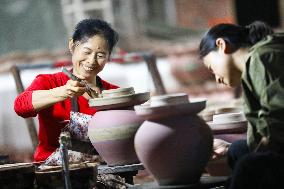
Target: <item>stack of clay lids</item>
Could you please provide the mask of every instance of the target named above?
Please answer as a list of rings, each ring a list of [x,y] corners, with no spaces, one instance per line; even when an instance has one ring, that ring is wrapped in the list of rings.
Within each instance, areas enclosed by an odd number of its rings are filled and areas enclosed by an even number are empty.
[[[215,131],[214,133],[218,134],[225,133],[242,133],[246,131],[247,127],[247,121],[243,111],[238,111],[240,112],[234,112],[226,113],[228,112],[213,115],[213,120],[208,122],[207,122],[213,131]]]
[[[136,114],[145,118],[146,119],[160,119],[158,118],[174,115],[194,115],[196,114],[205,108],[206,104],[206,99],[193,99],[189,100],[188,94],[184,93],[176,93],[172,94],[169,94],[151,97],[150,101],[141,105],[136,106],[134,107]]]
[[[103,90],[102,93],[99,98],[95,98],[89,99],[89,106],[92,107],[96,108],[98,110],[119,109],[122,108],[132,107],[135,105],[141,104],[149,100],[150,96],[150,92],[135,93],[134,89],[133,87],[129,87],[127,88],[122,88],[106,90]]]

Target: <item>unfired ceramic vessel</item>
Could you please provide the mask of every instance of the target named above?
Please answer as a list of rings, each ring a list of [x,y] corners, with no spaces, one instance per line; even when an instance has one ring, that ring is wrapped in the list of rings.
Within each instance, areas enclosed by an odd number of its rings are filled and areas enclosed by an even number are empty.
[[[122,88],[106,90],[103,90],[100,98],[94,98],[89,100],[89,104],[90,106],[95,108],[98,110],[119,109],[124,109],[128,107],[132,107],[135,105],[141,104],[147,101],[150,97],[150,92],[136,93],[135,92],[132,86],[128,88]]]
[[[143,164],[155,178],[160,185],[176,185],[189,184],[198,182],[211,154],[213,137],[210,129],[206,123],[196,115],[200,111],[205,108],[206,102],[205,100],[193,102],[189,102],[187,94],[174,94],[170,95],[158,96],[150,99],[150,104],[147,105],[135,106],[135,112],[146,120],[137,131],[135,138],[135,150],[140,160]]]
[[[207,123],[209,124],[209,125],[216,134],[223,134],[242,133],[246,131],[247,127],[247,121],[243,112],[232,112],[234,113],[229,113],[219,114],[213,115],[213,121]]]
[[[93,102],[97,104],[90,103],[91,107],[93,104],[95,108],[100,109],[104,109],[104,111],[100,111],[95,114],[92,118],[89,124],[88,129],[88,135],[90,140],[97,151],[99,153],[109,166],[124,165],[130,164],[139,163],[139,159],[138,159],[134,149],[134,137],[137,130],[143,122],[144,120],[135,114],[135,112],[133,109],[133,105],[137,104],[141,104],[149,99],[149,93],[141,93],[135,94],[133,88],[123,88],[121,89],[109,90],[102,93],[104,97],[102,98],[100,102],[94,102],[98,99],[93,99]]]
[[[213,120],[209,122],[208,123],[208,124],[211,128],[214,134],[214,138],[221,139],[231,143],[237,140],[242,140],[246,139],[247,121],[244,114],[240,108],[222,108],[215,111],[219,113],[220,114],[217,114],[213,115]],[[206,167],[207,172],[211,175],[214,176],[228,176],[231,174],[231,170],[228,165],[226,156],[219,158],[209,161],[208,165]]]

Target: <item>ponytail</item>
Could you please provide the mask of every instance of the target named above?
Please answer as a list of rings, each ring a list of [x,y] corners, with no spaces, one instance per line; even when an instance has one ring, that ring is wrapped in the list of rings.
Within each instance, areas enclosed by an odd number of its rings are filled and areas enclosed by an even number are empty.
[[[274,33],[274,32],[271,27],[266,24],[266,23],[260,21],[256,21],[252,23],[245,27],[248,31],[248,35],[247,39],[249,43],[251,46],[255,44],[259,41],[266,37],[266,36]]]
[[[222,38],[229,44],[231,48],[231,52],[233,52],[237,50],[242,47],[249,47],[253,45],[264,38],[268,35],[273,33],[273,32],[272,28],[263,22],[259,21],[256,21],[245,27],[241,26],[232,24],[219,24],[211,28],[205,35],[200,42],[199,51],[200,58],[202,58],[212,51],[217,50],[216,39],[221,38]]]

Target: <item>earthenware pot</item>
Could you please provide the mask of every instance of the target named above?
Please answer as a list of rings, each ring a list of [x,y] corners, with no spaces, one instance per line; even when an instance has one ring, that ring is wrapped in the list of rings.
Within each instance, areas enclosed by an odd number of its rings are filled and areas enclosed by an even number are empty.
[[[213,120],[209,122],[207,122],[213,131],[214,134],[236,134],[243,133],[246,131],[247,127],[247,121],[243,112],[235,112],[231,113],[226,113],[213,115]]]
[[[88,135],[93,145],[97,151],[99,153],[109,166],[120,165],[124,165],[131,164],[139,162],[134,149],[134,137],[137,130],[143,122],[143,119],[137,116],[133,110],[110,110],[106,111],[101,111],[96,113],[92,118],[89,124],[88,131]]]
[[[213,139],[211,131],[209,127],[202,119],[197,116],[198,112],[205,108],[206,102],[205,100],[193,101],[189,102],[187,94],[174,94],[170,95],[158,96],[150,99],[150,104],[147,105],[135,106],[135,112],[146,120],[138,130],[135,136],[135,150],[140,160],[149,172],[153,174],[154,177],[160,185],[190,184],[198,182],[203,171],[208,161],[212,151],[212,145]]]
[[[225,108],[223,109],[219,109],[218,113],[219,112],[223,112],[222,113],[213,115],[213,120],[209,122],[207,122],[208,124],[211,128],[214,134],[214,138],[221,139],[231,143],[237,140],[242,140],[246,139],[247,121],[244,114],[240,109],[232,108]],[[231,171],[231,170],[228,165],[227,160],[227,156],[226,156],[219,158],[209,161],[207,166],[206,167],[207,172],[212,176],[226,176],[230,175]]]
[[[99,153],[109,166],[133,164],[135,163],[139,163],[139,159],[138,159],[134,149],[134,137],[137,130],[143,122],[143,119],[136,115],[132,106],[143,103],[148,100],[150,96],[150,92],[140,93],[135,93],[133,87],[128,88],[122,88],[116,89],[106,90],[102,92],[102,98],[92,99],[89,102],[90,106],[94,107],[99,110],[104,110],[96,113],[92,118],[89,124],[88,129],[88,135],[93,145],[97,151]]]

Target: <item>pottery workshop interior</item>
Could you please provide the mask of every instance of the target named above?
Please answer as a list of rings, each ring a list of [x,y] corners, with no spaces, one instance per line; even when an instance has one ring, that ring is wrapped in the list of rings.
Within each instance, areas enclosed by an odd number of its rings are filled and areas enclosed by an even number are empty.
[[[123,189],[127,188],[140,189],[186,188],[191,189],[246,189],[284,188],[284,74],[284,0],[57,0],[0,0],[0,7],[0,189],[22,188],[29,189],[77,189]]]

